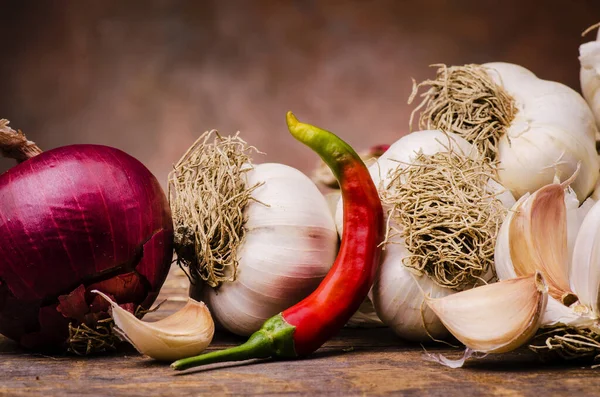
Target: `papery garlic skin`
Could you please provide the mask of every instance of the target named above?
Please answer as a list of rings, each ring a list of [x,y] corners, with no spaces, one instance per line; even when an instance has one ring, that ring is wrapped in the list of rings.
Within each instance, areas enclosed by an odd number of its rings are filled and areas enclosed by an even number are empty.
[[[403,260],[408,254],[406,248],[401,242],[386,244],[382,254],[382,262],[371,293],[376,312],[384,324],[392,328],[396,334],[406,339],[414,341],[429,341],[433,338],[441,339],[447,336],[447,331],[435,314],[424,303],[424,293],[434,297],[442,297],[455,293],[451,289],[440,286],[432,281],[427,275],[419,276],[413,273],[403,265]],[[407,165],[413,163],[419,151],[428,156],[450,149],[460,152],[467,156],[478,156],[476,149],[464,139],[458,135],[437,130],[425,130],[411,133],[403,137],[392,145],[369,169],[372,179],[379,190],[390,183],[390,172],[403,164]],[[496,198],[500,200],[506,208],[510,208],[515,201],[510,191],[492,180],[489,180],[490,191],[497,193]],[[338,203],[335,219],[338,231],[342,233],[343,203],[341,199]],[[391,218],[390,225],[394,230],[402,228]]]
[[[206,349],[211,342],[214,334],[214,323],[208,309],[204,303],[189,299],[183,308],[171,315],[155,322],[148,322],[140,320],[128,311],[122,308],[105,294],[95,289],[93,292],[102,296],[111,306],[111,315],[115,323],[115,330],[118,335],[132,344],[139,352],[157,360],[171,361],[199,354]]]
[[[547,306],[542,318],[542,326],[548,327],[552,327],[565,325],[573,327],[590,327],[595,324],[596,320],[589,315],[590,313],[578,313],[570,307],[564,305],[555,299],[549,296]]]
[[[265,320],[296,303],[311,293],[328,272],[337,252],[338,238],[334,222],[325,199],[313,182],[303,173],[287,165],[267,163],[254,166],[245,176],[248,186],[263,183],[252,192],[252,198],[245,210],[245,237],[238,249],[239,263],[235,281],[224,283],[216,289],[205,286],[192,287],[191,296],[202,296],[219,324],[235,334],[247,336],[258,330]]]
[[[516,349],[528,341],[537,331],[541,324],[542,316],[546,309],[548,293],[540,272],[535,275],[498,282],[464,291],[442,298],[435,299],[427,298],[426,302],[452,334],[468,348],[478,352],[491,353],[503,353]]]
[[[371,290],[367,297],[360,306],[356,313],[353,315],[347,323],[346,326],[352,328],[371,328],[384,327],[385,325],[382,321],[378,316],[374,307],[372,300],[372,295]]]
[[[435,298],[446,296],[452,294],[452,290],[438,286],[428,276],[413,274],[410,269],[403,265],[402,259],[410,254],[405,247],[399,244],[388,244],[383,252],[384,258],[373,287],[372,292],[375,309],[384,324],[388,325],[401,338],[412,341],[427,341],[432,339],[439,340],[448,337],[448,332],[439,320],[437,316],[425,303],[425,294]],[[394,260],[386,259],[387,255]]]
[[[600,128],[600,30],[598,30],[596,41],[594,41],[582,44],[579,49],[579,60],[581,65],[580,72],[580,80],[582,92],[584,97],[593,111],[598,128]]]
[[[576,179],[571,185],[581,202],[593,191],[598,177],[599,163],[595,148],[595,138],[597,129],[593,114],[585,101],[577,92],[562,84],[537,78],[532,72],[518,65],[498,62],[483,64],[487,74],[514,99],[516,111],[513,121],[501,137],[498,146],[498,172],[500,183],[510,189],[517,198],[528,192],[532,192],[545,185],[551,183],[556,174],[562,180],[569,178],[581,163],[581,169]]]

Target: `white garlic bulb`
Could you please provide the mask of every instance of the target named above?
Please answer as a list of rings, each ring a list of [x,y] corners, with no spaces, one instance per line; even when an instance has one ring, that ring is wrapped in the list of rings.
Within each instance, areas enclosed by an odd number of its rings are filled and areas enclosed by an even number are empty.
[[[190,292],[193,297],[201,296],[209,307],[217,322],[233,333],[241,335],[249,335],[259,329],[265,320],[296,303],[311,293],[330,269],[337,251],[338,238],[334,222],[326,201],[313,182],[303,173],[287,165],[269,163],[257,165],[244,174],[248,186],[262,184],[252,191],[252,197],[244,211],[245,220],[245,236],[238,249],[239,262],[235,279],[216,288],[205,286],[192,288]]]
[[[600,28],[597,34],[596,41],[592,41],[581,45],[579,49],[579,60],[581,65],[580,72],[580,80],[582,92],[584,97],[588,103],[594,114],[598,128],[600,128]]]
[[[403,265],[403,259],[410,254],[401,240],[386,244],[382,254],[382,262],[371,291],[372,300],[379,318],[403,338],[415,341],[424,341],[445,338],[447,331],[435,314],[425,303],[425,294],[435,299],[455,293],[452,289],[443,287],[437,284],[425,274],[421,275]],[[391,171],[412,164],[419,153],[430,155],[451,150],[457,151],[467,156],[479,156],[472,145],[457,135],[436,130],[425,130],[411,133],[403,137],[391,146],[369,169],[372,179],[381,192],[391,181]],[[509,191],[493,181],[489,180],[489,190],[498,194],[497,197],[507,209],[514,203],[514,199]],[[343,205],[340,199],[335,217],[338,230],[342,232]],[[394,219],[390,217],[388,226],[392,229],[401,229]],[[389,206],[384,205],[384,209],[389,210]]]
[[[449,333],[432,310],[426,306],[424,297],[439,298],[452,294],[452,290],[438,286],[427,275],[418,275],[405,266],[402,261],[409,254],[404,246],[400,244],[387,244],[385,251],[385,256],[373,286],[372,293],[375,309],[384,324],[389,325],[401,338],[412,341],[426,341],[432,339],[438,340],[446,338]]]
[[[560,83],[541,79],[525,68],[511,63],[494,62],[481,65],[447,66],[439,67],[435,80],[428,80],[416,85],[410,100],[414,100],[419,88],[426,87],[427,91],[421,95],[424,99],[412,113],[420,112],[419,125],[422,129],[434,128],[456,133],[476,145],[485,155],[498,162],[498,172],[499,182],[510,190],[516,198],[552,182],[556,174],[563,180],[569,177],[580,167],[576,180],[571,185],[581,203],[594,189],[598,176],[599,162],[595,147],[595,141],[598,131],[593,114],[583,97],[572,89]]]
[[[581,202],[591,193],[597,181],[599,164],[595,148],[595,138],[597,131],[593,116],[584,99],[575,91],[560,83],[540,79],[528,70],[518,65],[497,62],[482,65],[490,77],[514,99],[516,111],[514,118],[500,140],[498,148],[498,172],[501,183],[512,191],[516,198],[552,182],[555,176],[565,179],[571,176],[581,163],[580,172],[571,186]]]

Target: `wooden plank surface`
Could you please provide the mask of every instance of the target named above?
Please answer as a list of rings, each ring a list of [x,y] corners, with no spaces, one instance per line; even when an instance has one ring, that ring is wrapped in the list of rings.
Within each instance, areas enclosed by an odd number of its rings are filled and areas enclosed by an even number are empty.
[[[154,396],[215,394],[256,395],[294,394],[303,395],[354,395],[387,394],[449,396],[455,395],[482,396],[594,396],[600,393],[600,377],[598,370],[570,365],[555,365],[541,364],[534,355],[526,350],[500,356],[490,356],[471,362],[463,369],[449,369],[423,359],[423,347],[402,342],[386,328],[368,330],[346,329],[307,360],[251,362],[239,364],[217,364],[180,373],[171,370],[168,365],[142,357],[132,349],[126,347],[114,354],[90,358],[71,356],[47,356],[24,351],[7,339],[0,339],[0,396],[42,395],[47,396]],[[170,298],[153,317],[164,316],[180,307],[185,299],[187,281],[176,270],[172,273],[162,291],[162,298]],[[209,349],[216,349],[239,343],[243,339],[219,333]],[[438,346],[427,346],[427,350],[458,356],[460,351]]]

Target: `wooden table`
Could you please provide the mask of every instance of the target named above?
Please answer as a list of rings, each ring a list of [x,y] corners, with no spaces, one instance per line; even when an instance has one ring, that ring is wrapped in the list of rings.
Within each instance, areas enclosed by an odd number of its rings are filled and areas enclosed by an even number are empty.
[[[596,370],[574,366],[540,364],[536,357],[526,350],[499,356],[490,356],[470,362],[464,369],[451,369],[423,360],[423,347],[403,343],[387,329],[346,329],[307,360],[250,362],[240,364],[218,364],[177,374],[166,365],[143,357],[127,347],[114,354],[90,358],[71,356],[46,356],[23,351],[8,339],[0,339],[0,396],[22,396],[26,395],[67,396],[99,395],[106,396],[176,396],[209,394],[260,395],[289,394],[312,395],[344,395],[388,394],[448,396],[452,395],[471,396],[587,396],[600,395],[600,373]],[[148,316],[164,316],[180,307],[185,298],[187,280],[174,270],[161,293],[163,298],[170,298],[159,311]],[[209,349],[217,349],[241,342],[240,338],[222,334],[217,336]],[[458,350],[429,346],[427,350],[458,356]]]

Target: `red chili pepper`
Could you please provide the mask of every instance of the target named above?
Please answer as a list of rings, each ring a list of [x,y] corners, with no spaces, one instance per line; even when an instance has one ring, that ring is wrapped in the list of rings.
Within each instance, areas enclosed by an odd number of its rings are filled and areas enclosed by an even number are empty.
[[[332,268],[316,290],[304,300],[266,321],[260,330],[251,335],[247,342],[239,346],[176,361],[172,365],[173,369],[180,370],[211,363],[273,357],[292,358],[308,355],[316,350],[339,331],[360,306],[373,283],[381,252],[380,244],[384,236],[383,212],[377,190],[362,160],[350,146],[332,133],[298,121],[292,113],[287,112],[288,128],[294,137],[317,152],[334,173],[340,184],[344,207],[344,227],[340,249]]]

